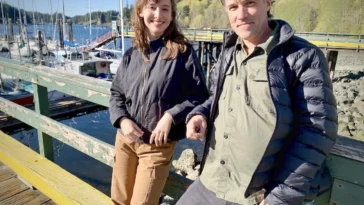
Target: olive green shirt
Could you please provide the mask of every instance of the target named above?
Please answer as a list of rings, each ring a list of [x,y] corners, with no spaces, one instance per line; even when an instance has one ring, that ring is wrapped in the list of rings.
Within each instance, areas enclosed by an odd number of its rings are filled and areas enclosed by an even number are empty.
[[[213,135],[211,141],[208,156],[202,173],[200,177],[201,181],[206,188],[214,192],[218,198],[231,202],[245,205],[258,204],[264,199],[264,190],[257,192],[245,199],[244,194],[251,180],[253,175],[263,156],[266,147],[260,142],[270,140],[276,123],[275,107],[271,98],[269,85],[267,77],[267,57],[272,48],[278,44],[279,38],[279,26],[277,22],[275,28],[266,42],[258,45],[250,55],[246,54],[242,40],[237,41],[234,54],[234,59],[231,65],[227,70],[221,96],[218,103],[218,112],[213,129]]]

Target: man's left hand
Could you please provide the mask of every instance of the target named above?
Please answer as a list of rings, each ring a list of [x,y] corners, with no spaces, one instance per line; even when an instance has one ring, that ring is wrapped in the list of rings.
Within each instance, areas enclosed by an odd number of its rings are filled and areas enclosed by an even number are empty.
[[[150,138],[150,144],[154,143],[152,142],[154,141],[157,147],[158,146],[167,143],[168,136],[173,120],[172,116],[168,113],[166,112],[163,116],[159,121]]]

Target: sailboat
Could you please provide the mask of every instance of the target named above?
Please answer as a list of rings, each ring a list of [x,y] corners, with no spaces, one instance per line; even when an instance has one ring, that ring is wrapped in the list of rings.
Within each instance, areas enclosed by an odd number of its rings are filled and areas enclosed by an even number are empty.
[[[95,48],[95,50],[97,50],[100,52],[108,52],[114,54],[115,57],[113,58],[105,58],[112,63],[110,65],[110,70],[111,74],[116,74],[118,68],[122,61],[122,57],[124,54],[125,50],[124,31],[123,33],[124,28],[123,11],[123,0],[120,0],[119,2],[120,14],[120,26],[121,30],[120,34],[121,40],[121,52],[117,50],[113,50],[104,48]]]

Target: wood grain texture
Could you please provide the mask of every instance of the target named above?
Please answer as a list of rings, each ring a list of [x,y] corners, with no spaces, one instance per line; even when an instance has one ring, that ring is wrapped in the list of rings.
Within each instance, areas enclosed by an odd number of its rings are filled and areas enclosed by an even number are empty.
[[[53,200],[56,204],[65,204],[70,205],[74,204],[81,205],[102,205],[111,204],[110,198],[63,169],[22,144],[4,133],[0,132],[0,160],[10,168],[34,186],[41,192]],[[25,196],[30,200],[33,196]]]

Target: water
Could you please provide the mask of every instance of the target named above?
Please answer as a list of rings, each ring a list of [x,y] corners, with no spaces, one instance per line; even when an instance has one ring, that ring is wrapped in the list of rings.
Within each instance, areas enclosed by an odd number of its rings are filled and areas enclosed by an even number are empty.
[[[79,45],[83,45],[87,44],[88,41],[90,41],[90,35],[89,26],[77,25],[75,23],[72,27],[73,33],[73,40]],[[52,39],[53,38],[52,26],[51,24],[45,24],[44,26],[40,25],[37,25],[36,29],[33,25],[28,25],[27,27],[27,31],[29,38],[33,38],[39,29],[42,33],[43,36],[45,32],[46,37],[50,39]],[[92,27],[91,32],[91,40],[92,40],[105,33],[112,29],[110,28],[112,27]],[[13,23],[13,27],[14,35],[18,35],[19,33],[18,25]],[[59,39],[59,35],[58,24],[57,26],[53,26],[56,32],[55,33],[55,39],[57,40]],[[5,35],[5,26],[1,25],[0,26],[0,35]],[[126,39],[126,43],[127,42],[125,47],[128,48],[131,46],[131,42]],[[68,36],[67,25],[66,28],[66,35],[65,39],[68,39],[67,34]],[[120,43],[119,38],[117,44],[118,46],[116,47],[120,48]],[[110,45],[110,48],[112,48],[112,45]]]
[[[69,146],[62,143],[55,139],[53,139],[55,157],[54,162],[71,173],[95,187],[106,194],[110,196],[110,186],[112,169],[108,166],[80,152]],[[112,127],[109,118],[109,112],[105,110],[94,113],[65,120],[59,121],[62,123],[96,138],[113,145],[115,139],[116,129]],[[33,130],[21,131],[13,134],[12,136],[27,146],[39,152],[39,149],[36,129],[31,129]],[[185,139],[180,141],[177,145],[175,152],[174,159],[178,158],[183,150],[188,148],[192,148],[200,158],[203,151],[203,144],[199,141],[193,141]],[[74,37],[77,42],[84,41],[89,38],[89,30],[81,25],[73,25]],[[97,31],[99,34],[107,32],[111,27],[106,28],[94,29],[91,32],[94,39],[97,35]],[[44,26],[47,36],[51,36],[52,25],[46,25]],[[127,38],[125,40],[125,46],[127,50],[131,45],[131,40]],[[0,35],[4,33],[4,28],[1,24],[0,29]],[[14,33],[17,34],[18,30],[17,26],[14,24]],[[33,26],[29,26],[29,31],[33,32]],[[117,45],[120,45],[118,41]]]

